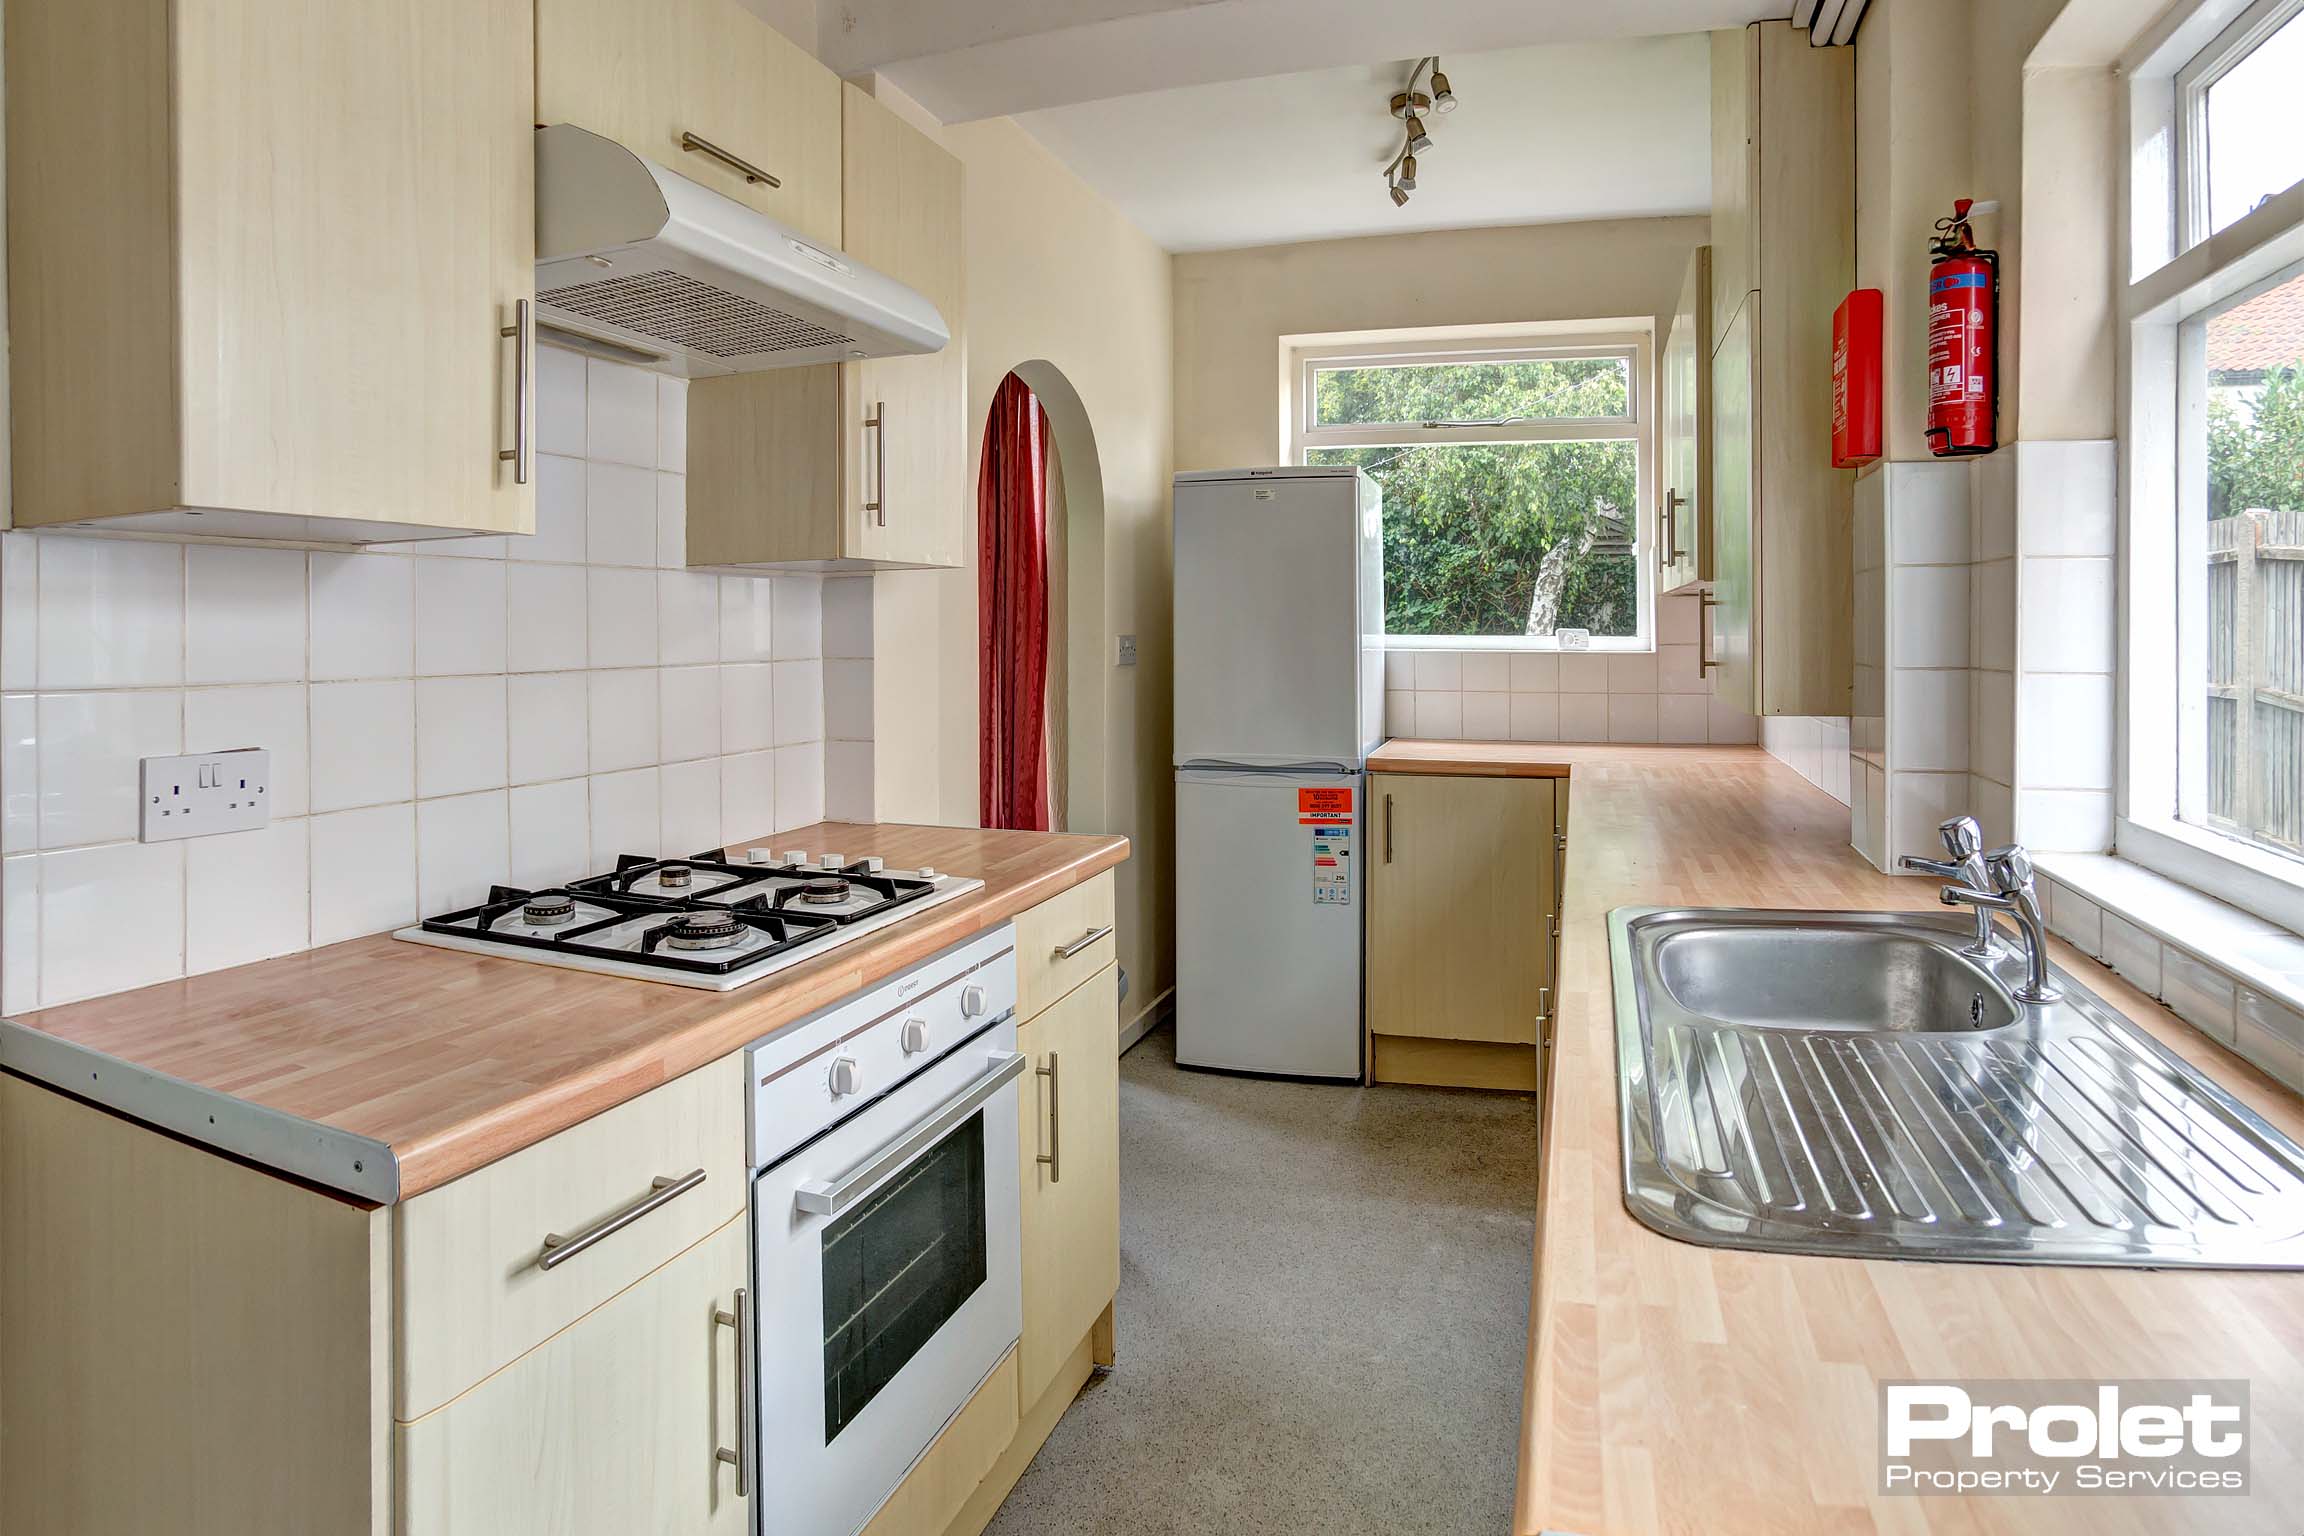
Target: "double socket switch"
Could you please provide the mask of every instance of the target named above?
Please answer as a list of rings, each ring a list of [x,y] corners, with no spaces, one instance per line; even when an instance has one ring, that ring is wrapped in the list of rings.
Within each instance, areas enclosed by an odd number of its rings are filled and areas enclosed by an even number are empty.
[[[145,758],[141,761],[140,838],[146,843],[261,828],[269,822],[269,750],[245,748],[202,754]]]

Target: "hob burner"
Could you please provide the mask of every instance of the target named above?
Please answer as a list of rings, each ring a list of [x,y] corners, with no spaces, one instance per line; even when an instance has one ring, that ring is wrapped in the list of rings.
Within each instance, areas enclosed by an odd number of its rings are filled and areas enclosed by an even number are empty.
[[[694,872],[691,866],[684,864],[665,864],[657,871],[656,880],[659,887],[667,890],[688,888],[693,882]]]
[[[534,927],[551,927],[566,924],[575,916],[575,901],[568,893],[555,891],[542,893],[531,897],[522,905],[521,916],[524,924]]]
[[[850,897],[850,884],[844,879],[827,877],[808,880],[801,887],[798,899],[801,903],[816,905],[838,905]]]
[[[673,918],[660,929],[665,947],[680,950],[709,950],[729,947],[739,943],[745,930],[744,925],[732,911],[721,907],[683,913]]]

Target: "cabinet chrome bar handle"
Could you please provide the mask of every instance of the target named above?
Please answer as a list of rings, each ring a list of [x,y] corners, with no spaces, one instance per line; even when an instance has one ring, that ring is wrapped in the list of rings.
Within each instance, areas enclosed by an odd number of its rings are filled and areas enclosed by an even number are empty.
[[[875,401],[873,414],[862,424],[873,432],[874,497],[864,504],[864,510],[874,515],[876,526],[886,527],[885,492],[885,422],[887,410],[885,401]]]
[[[548,1271],[615,1233],[622,1230],[706,1182],[706,1169],[698,1168],[681,1177],[658,1176],[652,1179],[650,1193],[573,1236],[550,1233],[544,1238],[537,1262],[539,1268]]]
[[[1552,989],[1548,986],[1540,986],[1539,991],[1539,1021],[1549,1021],[1551,1014],[1551,993]]]
[[[755,1438],[749,1377],[752,1348],[752,1317],[745,1288],[737,1287],[733,1294],[733,1310],[715,1309],[715,1325],[731,1328],[736,1336],[735,1390],[738,1409],[738,1448],[714,1447],[715,1461],[735,1466],[738,1498],[749,1498],[751,1487],[751,1463]]]
[[[684,151],[700,153],[718,161],[742,175],[748,184],[764,184],[773,189],[780,189],[782,184],[779,178],[692,132],[683,131],[680,144]]]
[[[514,323],[499,328],[499,337],[515,341],[514,408],[514,440],[512,448],[498,450],[498,460],[512,463],[515,485],[529,484],[532,470],[531,427],[533,394],[532,363],[535,342],[531,300],[523,298],[516,301]]]
[[[1034,1068],[1036,1075],[1047,1079],[1049,1092],[1048,1137],[1048,1152],[1036,1155],[1036,1162],[1049,1167],[1049,1180],[1051,1184],[1060,1183],[1060,1086],[1058,1053],[1050,1051],[1047,1066]]]
[[[1393,796],[1387,793],[1384,798],[1383,861],[1388,864],[1393,861]]]
[[[1707,592],[1700,595],[1699,634],[1699,660],[1700,676],[1706,675],[1721,664],[1709,654],[1709,641],[1710,627],[1708,621],[1709,610],[1720,605],[1720,600],[1711,593]]]
[[[1061,960],[1071,959],[1101,940],[1114,934],[1114,925],[1106,925],[1087,932],[1071,943],[1057,946],[1052,951],[1053,958]]]
[[[1678,540],[1678,509],[1688,503],[1688,498],[1681,496],[1675,488],[1668,488],[1665,504],[1666,527],[1667,531],[1665,564],[1677,562],[1681,553]]]

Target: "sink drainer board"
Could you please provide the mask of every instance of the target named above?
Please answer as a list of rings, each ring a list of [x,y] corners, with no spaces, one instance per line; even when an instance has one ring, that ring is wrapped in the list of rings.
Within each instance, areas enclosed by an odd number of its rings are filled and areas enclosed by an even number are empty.
[[[2304,1150],[2056,968],[2060,1002],[2024,1006],[2012,997],[2025,972],[2021,949],[2005,938],[1982,960],[1961,953],[1974,935],[1973,919],[1920,913],[1621,907],[1609,914],[1627,1207],[1641,1222],[1671,1237],[1714,1246],[1854,1257],[2161,1267],[2304,1268]]]

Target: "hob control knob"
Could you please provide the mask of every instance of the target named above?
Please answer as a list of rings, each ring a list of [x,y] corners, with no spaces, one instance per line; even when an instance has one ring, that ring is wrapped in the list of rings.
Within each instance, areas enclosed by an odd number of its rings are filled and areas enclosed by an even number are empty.
[[[862,1085],[860,1068],[855,1058],[840,1056],[831,1063],[828,1076],[828,1085],[833,1098],[845,1097],[860,1091]]]
[[[773,862],[774,854],[771,849],[760,847],[754,847],[747,850],[747,859],[750,864],[767,864]]]
[[[885,867],[883,858],[875,857],[869,857],[864,860],[864,872],[868,874],[880,874]]]
[[[938,877],[938,873],[931,867],[923,866],[915,872],[918,879],[925,881],[935,881]]]
[[[845,861],[842,855],[835,853],[827,853],[821,856],[820,863],[822,868],[829,870],[838,870],[844,867]]]
[[[963,988],[960,997],[961,1012],[964,1016],[971,1017],[980,1016],[986,1011],[987,995],[983,987],[976,985],[968,985]]]
[[[901,1049],[907,1056],[924,1052],[929,1045],[929,1026],[924,1018],[908,1018],[902,1024],[900,1034]]]
[[[809,856],[805,850],[787,850],[782,856],[782,862],[787,865],[796,866],[803,865],[808,862]]]

